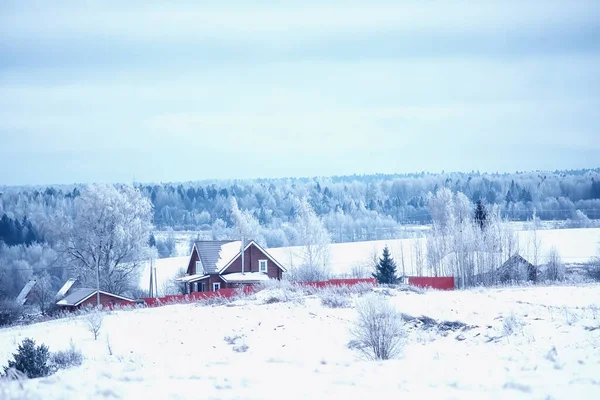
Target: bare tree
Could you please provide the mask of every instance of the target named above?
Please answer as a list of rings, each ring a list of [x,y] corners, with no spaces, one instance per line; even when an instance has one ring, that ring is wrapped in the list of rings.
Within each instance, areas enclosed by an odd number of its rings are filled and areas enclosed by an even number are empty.
[[[45,273],[38,277],[35,285],[31,291],[29,296],[33,303],[37,305],[42,313],[46,313],[50,309],[54,303],[56,292],[53,287],[52,283],[52,279],[49,274]]]
[[[97,278],[100,282],[100,288],[120,295],[133,287],[141,264],[147,257],[148,241],[152,228],[152,204],[135,187],[123,186],[119,191],[113,185],[91,185],[85,189],[75,203],[76,215],[68,228],[68,240],[65,244],[65,252],[70,258],[73,264],[73,274],[84,284],[95,287]]]
[[[94,336],[94,340],[97,340],[102,324],[103,320],[103,316],[102,312],[98,309],[94,309],[85,316],[85,320],[87,324],[88,329]]]
[[[565,276],[565,267],[562,261],[559,253],[556,247],[552,247],[548,255],[548,260],[546,266],[546,279],[556,281],[563,280]]]

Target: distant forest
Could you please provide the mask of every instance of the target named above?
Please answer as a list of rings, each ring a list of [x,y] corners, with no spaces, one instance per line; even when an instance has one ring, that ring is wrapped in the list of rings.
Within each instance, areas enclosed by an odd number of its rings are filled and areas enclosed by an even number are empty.
[[[305,178],[211,181],[181,183],[135,184],[154,204],[154,223],[158,230],[177,230],[202,231],[215,237],[226,237],[233,224],[230,207],[230,197],[235,196],[240,209],[250,211],[259,222],[268,247],[276,247],[294,244],[287,226],[295,217],[294,198],[306,197],[331,234],[333,242],[385,239],[397,237],[403,225],[431,223],[431,216],[427,208],[428,196],[443,187],[462,192],[474,202],[481,200],[486,204],[499,206],[505,219],[524,221],[530,219],[535,209],[540,220],[566,220],[585,225],[589,219],[600,219],[600,168],[589,170],[577,170],[546,172],[520,172],[509,174],[466,173],[369,175],[337,176],[325,178]],[[10,245],[53,242],[53,225],[56,215],[72,213],[74,201],[80,194],[81,184],[42,187],[0,187],[0,241]]]

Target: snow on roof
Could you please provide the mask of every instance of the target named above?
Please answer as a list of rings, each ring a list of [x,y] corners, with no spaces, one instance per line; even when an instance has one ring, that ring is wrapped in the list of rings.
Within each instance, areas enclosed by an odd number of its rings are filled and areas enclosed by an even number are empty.
[[[91,288],[81,288],[75,290],[68,295],[64,298],[56,303],[57,305],[68,306],[75,306],[88,298],[96,292],[96,290]]]
[[[57,293],[55,297],[57,299],[63,298],[77,280],[76,278],[72,278],[68,280],[67,280],[60,290]]]
[[[238,255],[241,251],[242,241],[234,241],[232,242],[226,243],[221,246],[219,254],[219,258],[215,264],[217,272],[223,268]]]
[[[22,305],[24,305],[28,296],[30,292],[37,282],[37,278],[32,278],[23,288],[16,299],[16,302]]]
[[[271,279],[265,273],[259,272],[248,272],[244,273],[233,273],[220,276],[226,282],[251,282],[268,281]]]
[[[92,288],[79,288],[81,289],[76,289],[64,298],[56,303],[57,305],[64,306],[77,306],[97,293],[97,290]],[[134,299],[129,298],[100,290],[100,294],[124,300],[133,302]]]
[[[194,275],[190,275],[180,278],[176,279],[176,281],[181,282],[189,283],[205,279],[209,277],[209,275],[200,274],[196,274]]]

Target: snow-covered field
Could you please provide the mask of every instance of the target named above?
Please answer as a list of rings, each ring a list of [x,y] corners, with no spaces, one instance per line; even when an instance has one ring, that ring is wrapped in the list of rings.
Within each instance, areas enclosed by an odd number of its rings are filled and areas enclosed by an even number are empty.
[[[331,272],[336,276],[343,276],[350,273],[354,267],[372,265],[372,256],[375,252],[379,258],[385,245],[388,245],[401,273],[404,270],[407,275],[416,275],[417,254],[416,248],[421,247],[422,260],[426,260],[426,248],[425,239],[398,239],[360,242],[338,243],[330,245],[330,262]],[[584,228],[580,229],[550,229],[536,231],[539,243],[538,254],[539,263],[544,263],[552,247],[556,248],[565,264],[570,265],[586,263],[596,256],[600,250],[600,228]],[[163,283],[172,278],[181,267],[186,268],[189,260],[189,255],[156,260],[156,267],[160,293]],[[287,267],[298,265],[302,258],[302,247],[285,247],[268,249],[269,253]],[[533,262],[533,231],[517,231],[517,235],[521,255]],[[149,269],[147,265],[142,274],[140,286],[144,288],[149,288]]]
[[[404,351],[398,359],[380,362],[361,360],[356,352],[346,347],[350,339],[348,330],[357,314],[354,308],[336,309],[324,308],[317,297],[305,297],[302,302],[263,304],[264,295],[222,306],[176,305],[153,309],[113,312],[105,317],[99,339],[95,341],[80,317],[0,330],[0,360],[7,360],[24,337],[31,337],[55,350],[67,349],[71,338],[87,358],[83,365],[43,379],[0,383],[0,399],[290,399],[325,398],[356,399],[377,398],[500,399],[600,399],[600,328],[600,292],[600,285],[578,286],[537,287],[417,293],[393,291],[390,299],[399,311],[416,316],[424,315],[440,320],[460,320],[477,328],[443,334],[438,330],[411,326]],[[508,335],[505,325],[512,316],[524,325]],[[243,344],[249,346],[245,352],[233,351]]]

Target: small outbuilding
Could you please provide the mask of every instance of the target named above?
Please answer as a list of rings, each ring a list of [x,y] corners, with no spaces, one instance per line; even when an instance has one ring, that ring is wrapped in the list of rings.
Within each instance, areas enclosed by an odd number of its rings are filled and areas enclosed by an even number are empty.
[[[500,282],[507,283],[513,281],[525,281],[536,282],[538,277],[538,268],[534,265],[518,254],[514,254],[499,268],[498,275]]]
[[[76,288],[68,291],[66,295],[55,304],[60,308],[69,311],[74,311],[89,306],[97,306],[97,290],[92,288]],[[111,307],[119,305],[131,305],[135,304],[135,300],[122,296],[110,293],[100,290],[100,305]]]

